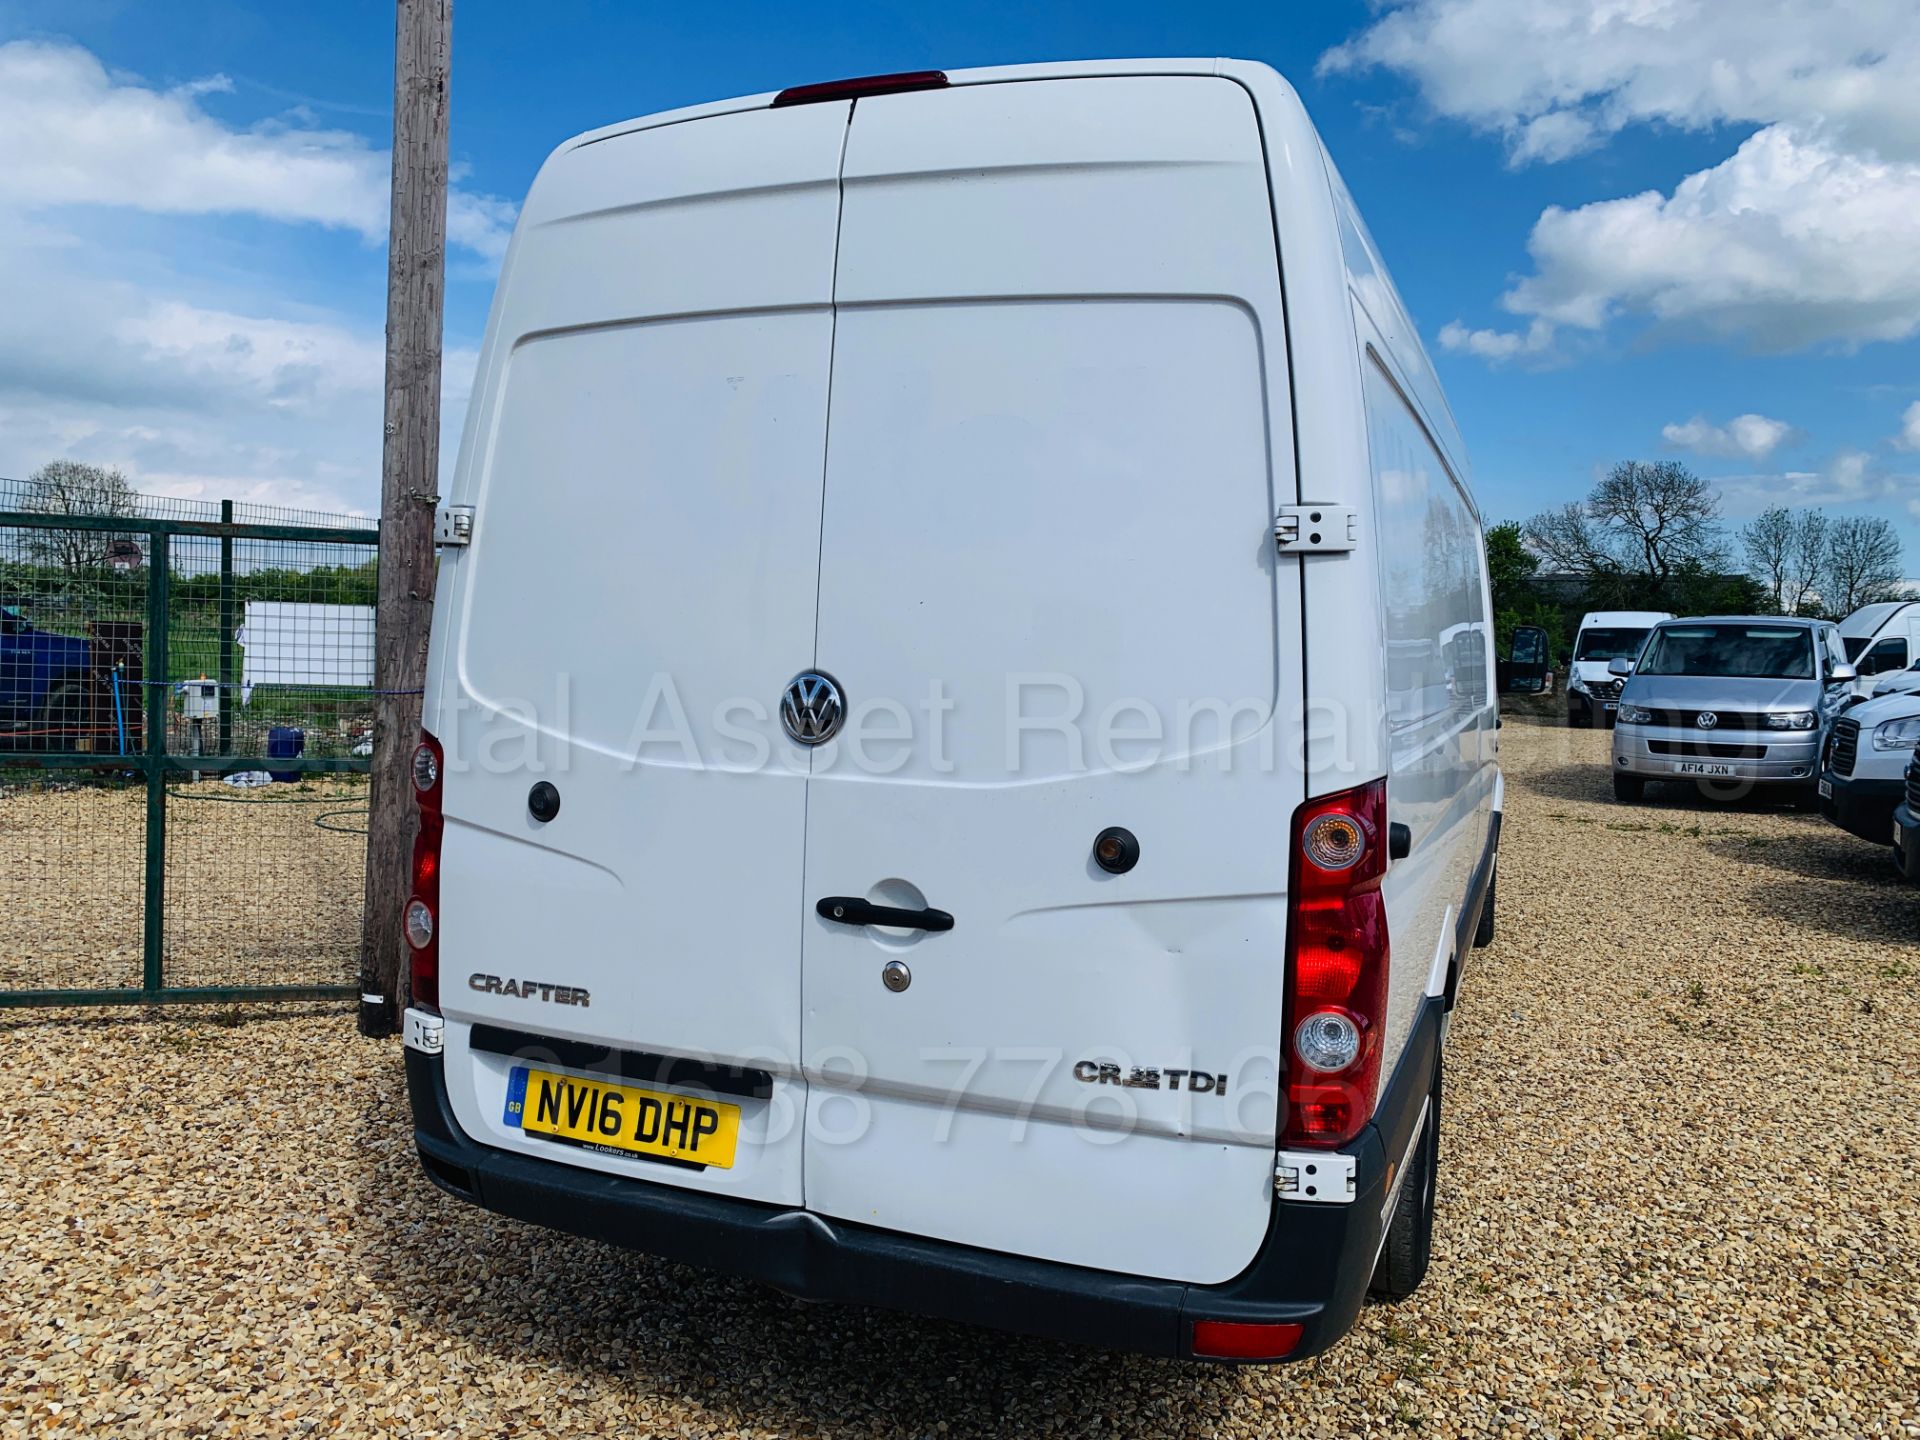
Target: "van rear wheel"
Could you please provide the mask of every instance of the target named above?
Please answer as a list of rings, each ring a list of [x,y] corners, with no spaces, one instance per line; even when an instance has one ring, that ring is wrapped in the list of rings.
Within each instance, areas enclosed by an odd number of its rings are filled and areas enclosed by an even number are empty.
[[[1625,803],[1639,803],[1644,800],[1646,781],[1640,777],[1615,773],[1612,778],[1614,796],[1616,800]]]
[[[1411,1152],[1383,1246],[1369,1287],[1370,1297],[1392,1304],[1407,1299],[1417,1290],[1429,1268],[1436,1201],[1442,1090],[1442,1066],[1437,1062],[1422,1131]]]

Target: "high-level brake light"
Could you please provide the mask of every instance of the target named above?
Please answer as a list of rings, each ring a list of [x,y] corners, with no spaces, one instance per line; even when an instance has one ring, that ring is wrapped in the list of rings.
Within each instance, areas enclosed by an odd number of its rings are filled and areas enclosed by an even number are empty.
[[[852,78],[792,87],[780,91],[771,103],[773,108],[945,87],[950,83],[945,73],[937,70],[923,70]]]

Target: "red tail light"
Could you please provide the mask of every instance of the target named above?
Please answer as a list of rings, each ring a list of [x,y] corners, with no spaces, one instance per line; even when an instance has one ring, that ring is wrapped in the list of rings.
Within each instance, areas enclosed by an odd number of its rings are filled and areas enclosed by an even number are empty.
[[[1370,1120],[1377,1095],[1390,954],[1386,917],[1379,887],[1387,865],[1386,783],[1382,780],[1304,803],[1294,817],[1285,1027],[1288,1091],[1283,1143],[1303,1147],[1337,1147],[1354,1139]]]
[[[403,921],[406,938],[411,950],[410,979],[411,1005],[438,1014],[440,857],[444,824],[442,808],[445,763],[443,748],[436,738],[423,730],[410,767],[418,809],[418,825],[412,853],[410,894]]]

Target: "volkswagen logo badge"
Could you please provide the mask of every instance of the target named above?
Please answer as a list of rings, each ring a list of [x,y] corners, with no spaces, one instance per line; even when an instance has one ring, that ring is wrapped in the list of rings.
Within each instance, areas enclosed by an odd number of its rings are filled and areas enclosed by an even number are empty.
[[[1701,712],[1696,717],[1696,726],[1703,730],[1712,730],[1718,725],[1718,715],[1713,712]]]
[[[842,693],[832,677],[816,671],[805,671],[794,677],[787,686],[780,707],[783,726],[791,739],[802,745],[813,746],[824,743],[838,732],[844,717],[844,703]]]

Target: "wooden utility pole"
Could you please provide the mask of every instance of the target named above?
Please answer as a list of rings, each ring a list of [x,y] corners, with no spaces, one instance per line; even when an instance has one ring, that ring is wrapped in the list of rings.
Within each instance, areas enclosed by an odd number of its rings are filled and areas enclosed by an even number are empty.
[[[359,1027],[362,1035],[391,1035],[402,1003],[407,949],[402,932],[415,823],[409,759],[418,738],[435,575],[434,527],[437,491],[448,168],[448,123],[452,0],[397,0],[396,49],[380,543],[376,629],[374,739],[361,965]]]

